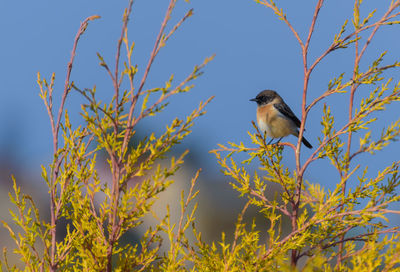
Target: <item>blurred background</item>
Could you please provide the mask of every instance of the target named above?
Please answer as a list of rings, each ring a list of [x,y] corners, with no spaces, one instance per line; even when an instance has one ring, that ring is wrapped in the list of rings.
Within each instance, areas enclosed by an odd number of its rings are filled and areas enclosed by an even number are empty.
[[[270,10],[250,0],[237,1],[221,0],[194,0],[189,3],[179,0],[167,31],[190,9],[194,7],[194,14],[173,36],[161,51],[152,68],[145,88],[162,87],[173,73],[176,85],[190,73],[195,65],[202,63],[205,58],[215,54],[215,58],[205,69],[205,74],[195,81],[195,88],[190,92],[173,97],[168,108],[161,114],[143,121],[137,129],[143,135],[153,132],[160,133],[173,118],[186,116],[201,102],[212,96],[216,97],[207,108],[207,114],[196,121],[193,131],[181,145],[174,149],[176,155],[190,148],[186,166],[177,175],[175,186],[157,204],[160,210],[165,209],[165,203],[177,199],[182,188],[187,188],[197,169],[202,168],[198,185],[200,192],[198,217],[205,240],[219,239],[221,230],[231,233],[238,214],[244,204],[228,183],[232,181],[221,173],[214,155],[209,153],[219,143],[242,142],[247,146],[252,146],[247,131],[254,132],[250,121],[255,120],[256,105],[248,100],[264,89],[276,89],[298,116],[302,110],[300,100],[303,83],[303,64],[299,45],[285,24],[277,19]],[[49,201],[46,186],[40,175],[40,165],[48,165],[52,158],[52,139],[50,125],[46,110],[38,94],[37,72],[49,80],[52,72],[56,73],[55,96],[55,109],[59,104],[64,84],[66,69],[75,36],[80,24],[86,17],[97,14],[101,19],[91,22],[78,47],[71,79],[82,89],[97,86],[99,98],[106,102],[113,94],[112,83],[104,69],[98,65],[97,51],[101,54],[110,67],[114,67],[116,46],[121,30],[123,11],[129,1],[79,0],[61,1],[39,0],[35,1],[0,1],[0,34],[2,38],[0,46],[0,94],[0,219],[10,220],[8,193],[12,189],[12,174],[25,193],[32,194],[42,212],[47,210]],[[129,26],[129,38],[136,43],[133,60],[140,67],[136,78],[141,79],[169,1],[153,0],[136,0]],[[353,1],[337,0],[324,3],[311,43],[309,58],[310,63],[326,50],[344,22],[352,16]],[[345,71],[344,80],[350,80],[355,48],[351,48],[331,53],[315,70],[310,81],[308,102],[317,97],[326,90],[329,80]],[[400,26],[389,26],[379,31],[367,51],[361,64],[364,71],[384,50],[388,51],[383,64],[389,64],[400,58]],[[301,37],[306,39],[316,1],[280,1],[279,5],[284,10]],[[314,162],[305,174],[310,182],[319,183],[329,189],[334,188],[338,175],[328,160]],[[399,142],[374,156],[362,154],[355,163],[369,164],[371,178],[380,169],[399,159]],[[316,147],[321,133],[321,118],[323,103],[318,103],[307,119],[305,136]],[[339,128],[348,118],[348,94],[340,94],[323,101],[332,107]],[[377,115],[379,122],[371,126],[373,137],[379,136],[383,128],[400,117],[400,107],[396,103]],[[72,91],[66,105],[74,125],[83,124],[79,111],[84,98]],[[390,1],[370,1],[363,2],[362,17],[377,8],[374,19],[382,15]],[[286,147],[285,162],[289,169],[295,169],[293,153]],[[356,96],[357,103],[372,90],[364,88]],[[399,82],[399,70],[394,70],[386,75]],[[399,225],[399,218],[391,215],[390,224]],[[248,167],[250,174],[257,170],[258,165],[254,163]],[[310,154],[310,150],[303,148],[303,160]],[[364,134],[354,136],[354,148],[358,148],[358,137]],[[4,241],[5,230],[0,228],[0,241]],[[296,142],[296,138],[289,136],[284,141]],[[273,185],[270,189],[271,196],[275,191]],[[347,29],[353,29],[350,21]]]

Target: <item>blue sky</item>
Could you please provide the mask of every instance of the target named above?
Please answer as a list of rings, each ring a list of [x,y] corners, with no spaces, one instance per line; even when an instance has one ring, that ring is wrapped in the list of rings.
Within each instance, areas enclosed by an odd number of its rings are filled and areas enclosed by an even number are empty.
[[[163,84],[173,72],[177,81],[190,73],[194,65],[201,63],[205,57],[216,54],[215,59],[205,68],[205,74],[195,82],[196,86],[191,92],[172,99],[169,107],[160,117],[148,119],[141,127],[144,131],[154,130],[160,132],[174,116],[183,117],[202,101],[215,94],[215,100],[209,105],[207,114],[199,119],[190,135],[183,145],[191,146],[200,156],[200,167],[209,167],[212,172],[218,168],[214,155],[207,153],[219,143],[242,142],[251,146],[247,131],[252,131],[251,120],[255,120],[256,105],[248,101],[263,89],[273,89],[278,91],[296,114],[300,114],[300,100],[303,83],[302,61],[298,44],[284,23],[276,19],[270,10],[250,0],[235,1],[221,0],[193,0],[190,4],[180,0],[171,20],[175,23],[190,8],[194,8],[194,14],[172,38],[165,48],[161,50],[148,79],[147,89]],[[36,83],[36,74],[39,70],[43,77],[49,78],[52,72],[56,73],[56,96],[59,100],[64,83],[67,63],[69,59],[74,37],[81,22],[87,17],[95,14],[100,15],[101,19],[91,22],[79,45],[71,79],[82,88],[97,86],[100,97],[106,100],[112,96],[112,84],[103,68],[99,66],[96,52],[100,52],[106,61],[113,67],[117,39],[120,35],[121,15],[128,1],[78,0],[64,1],[37,0],[33,1],[0,1],[0,28],[2,40],[0,54],[1,93],[0,106],[0,153],[23,164],[23,168],[39,173],[41,164],[48,164],[52,155],[51,132],[47,114],[39,95],[39,89]],[[132,18],[129,27],[129,37],[137,43],[133,59],[139,66],[139,79],[142,74],[164,14],[169,1],[137,0],[134,5]],[[344,0],[327,1],[321,11],[310,48],[310,61],[321,54],[339,30],[345,19],[352,15],[352,1]],[[325,90],[330,79],[346,71],[345,79],[351,78],[354,48],[333,53],[317,68],[311,78],[308,101],[316,97]],[[392,26],[379,32],[367,52],[365,60],[361,62],[363,69],[384,50],[389,50],[384,64],[400,58],[400,26]],[[286,11],[288,18],[304,40],[311,20],[315,1],[280,1],[279,5]],[[329,185],[336,174],[327,160],[310,167],[307,177],[313,181]],[[399,143],[393,143],[388,151],[380,152],[376,158],[363,154],[360,160],[374,160],[370,166],[373,172],[398,159]],[[315,147],[321,132],[322,102],[310,114],[306,126],[306,137]],[[344,94],[325,100],[332,108],[337,117],[338,125],[344,123],[347,117],[348,95]],[[399,105],[392,105],[387,112],[376,115],[382,123],[373,126],[375,135],[379,135],[382,128],[397,119],[400,114]],[[81,124],[81,119],[77,113],[83,99],[73,92],[68,99],[67,106],[75,124]],[[378,8],[376,16],[381,15],[388,1],[371,1],[366,1],[361,13],[364,17],[372,8]],[[291,151],[287,151],[286,163],[290,167],[295,167]],[[389,74],[395,81],[399,81],[399,72],[395,71]],[[290,136],[285,140],[295,143],[295,138]],[[303,150],[305,155],[310,154],[308,150]],[[358,142],[356,134],[355,148]]]

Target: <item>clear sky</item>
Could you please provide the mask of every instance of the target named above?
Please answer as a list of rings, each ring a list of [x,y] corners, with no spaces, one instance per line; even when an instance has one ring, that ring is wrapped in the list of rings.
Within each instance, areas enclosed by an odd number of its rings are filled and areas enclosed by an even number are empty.
[[[252,131],[251,121],[255,119],[256,105],[248,100],[264,89],[276,89],[297,115],[300,115],[300,100],[303,83],[303,70],[299,46],[285,24],[277,19],[270,10],[250,0],[192,0],[190,4],[180,0],[171,22],[176,22],[190,8],[194,8],[194,14],[172,38],[165,48],[161,50],[148,79],[148,89],[162,84],[174,73],[177,80],[182,79],[206,57],[216,53],[215,59],[206,67],[204,75],[195,82],[196,86],[191,92],[172,99],[168,110],[158,117],[146,121],[141,127],[145,131],[161,131],[174,116],[183,117],[202,101],[215,94],[215,100],[209,105],[207,114],[199,119],[185,143],[201,156],[199,167],[209,167],[212,172],[218,168],[214,156],[207,152],[222,143],[243,141],[247,145],[252,145],[246,131]],[[41,164],[47,164],[51,158],[52,151],[50,126],[45,108],[38,94],[39,89],[36,83],[36,74],[39,70],[43,76],[49,79],[52,72],[56,72],[56,106],[60,97],[64,83],[67,63],[69,59],[74,37],[81,22],[87,17],[95,14],[100,15],[101,19],[91,22],[79,45],[71,79],[82,88],[97,86],[100,96],[104,99],[110,98],[113,92],[111,82],[103,68],[99,66],[96,52],[100,52],[113,67],[117,39],[120,34],[122,12],[128,1],[79,0],[61,1],[40,0],[32,1],[2,1],[0,3],[0,29],[1,33],[0,68],[0,155],[20,162],[23,167],[39,174]],[[132,18],[129,25],[129,37],[136,42],[135,61],[139,66],[139,79],[142,74],[168,3],[166,0],[138,0],[134,2]],[[325,50],[345,20],[351,16],[353,0],[325,1],[311,43],[309,59],[313,60]],[[325,91],[330,79],[345,71],[345,79],[351,78],[354,48],[334,52],[315,71],[311,78],[308,101]],[[400,59],[400,26],[392,26],[379,32],[367,52],[362,65],[364,70],[383,50],[389,50],[384,64]],[[311,20],[315,1],[287,1],[276,1],[286,11],[288,18],[304,40]],[[370,160],[373,171],[399,159],[399,141],[376,157],[362,154],[361,160]],[[321,134],[321,122],[322,102],[311,112],[307,122],[305,135],[315,147]],[[307,177],[313,181],[328,185],[332,180],[328,173],[336,174],[327,160],[310,168]],[[348,95],[344,94],[324,101],[332,106],[339,126],[347,119]],[[381,122],[374,127],[375,135],[379,135],[381,128],[400,117],[399,104],[391,106],[387,112],[376,115]],[[66,103],[75,124],[80,124],[81,120],[77,112],[83,99],[73,92]],[[374,8],[378,8],[376,16],[381,15],[385,6],[391,1],[366,1],[362,11],[363,17]],[[287,150],[287,166],[294,167],[292,152]],[[399,81],[399,71],[391,73],[395,82]],[[295,138],[290,136],[285,140],[295,143]],[[303,149],[305,155],[310,154],[308,150]],[[355,147],[359,143],[356,134]]]

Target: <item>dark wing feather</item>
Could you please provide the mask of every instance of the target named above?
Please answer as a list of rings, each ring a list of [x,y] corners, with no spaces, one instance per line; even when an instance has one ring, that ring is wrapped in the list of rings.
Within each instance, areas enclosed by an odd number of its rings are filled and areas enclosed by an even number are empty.
[[[300,121],[295,115],[287,104],[283,103],[277,103],[272,105],[283,115],[294,122],[297,127],[300,127],[301,123]]]

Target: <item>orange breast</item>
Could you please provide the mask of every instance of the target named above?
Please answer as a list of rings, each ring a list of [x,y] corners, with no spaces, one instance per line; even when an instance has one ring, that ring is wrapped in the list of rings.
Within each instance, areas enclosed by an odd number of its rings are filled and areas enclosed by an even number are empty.
[[[257,112],[257,120],[260,130],[267,133],[267,136],[274,138],[279,138],[287,136],[291,134],[296,135],[297,133],[297,129],[294,123],[290,120],[286,118],[281,114],[276,109],[272,104],[262,106],[258,107]]]

